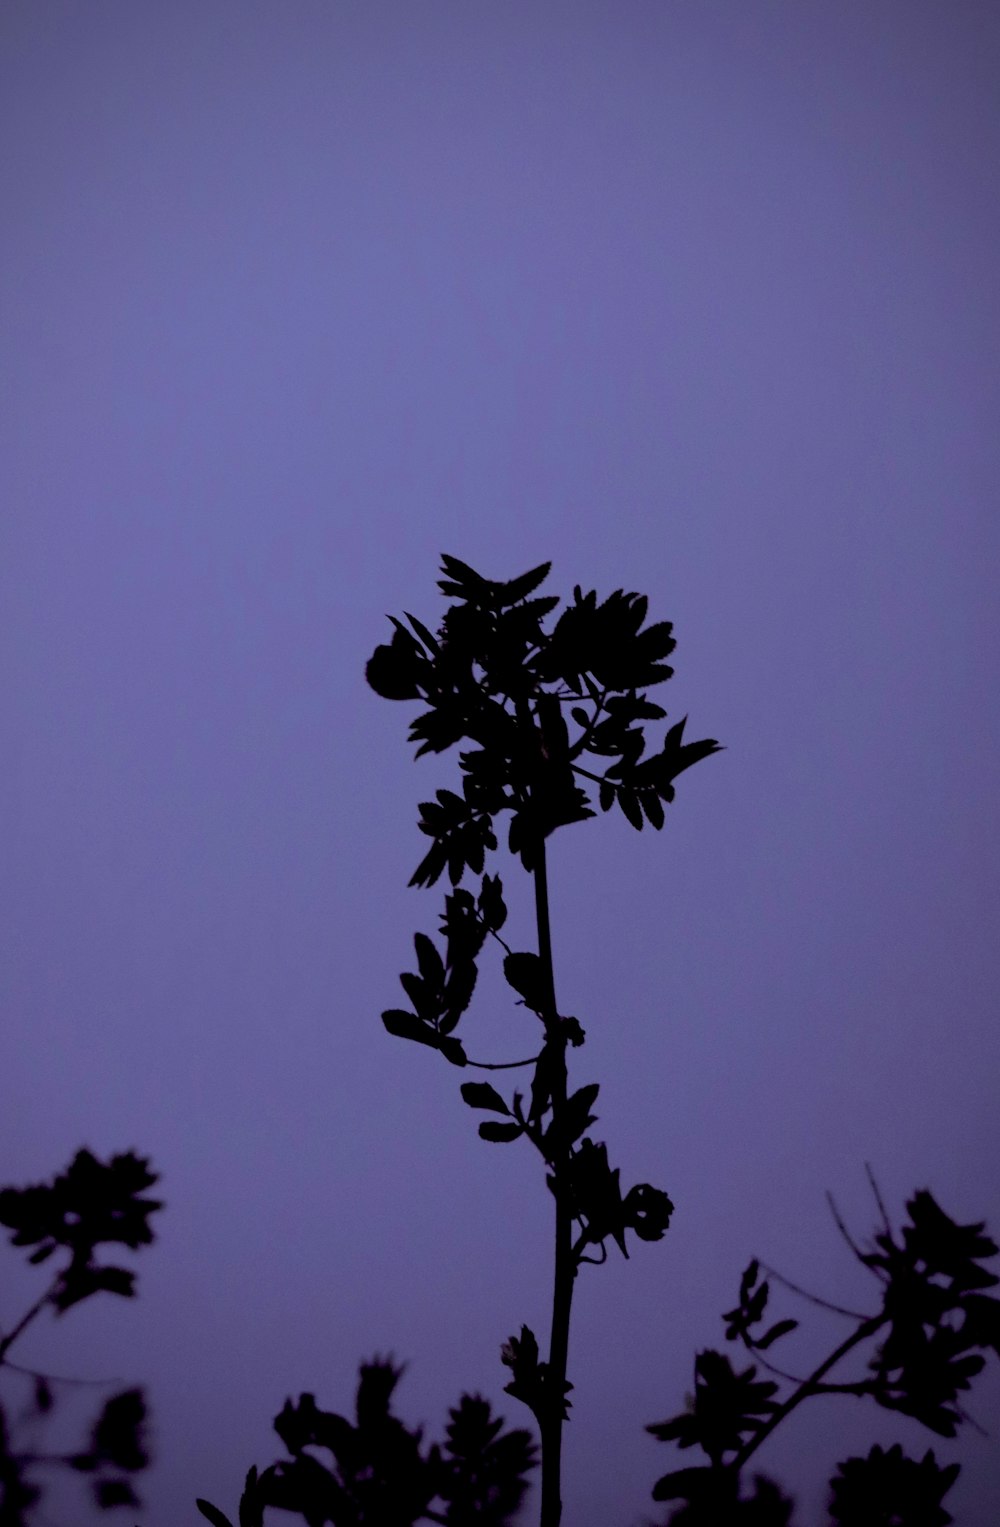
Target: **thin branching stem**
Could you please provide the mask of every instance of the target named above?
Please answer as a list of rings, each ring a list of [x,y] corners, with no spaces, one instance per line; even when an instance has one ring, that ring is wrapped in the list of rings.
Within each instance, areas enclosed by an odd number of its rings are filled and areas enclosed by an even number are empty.
[[[793,1282],[779,1272],[763,1263],[759,1264],[767,1275],[779,1282],[790,1291],[808,1300],[816,1305],[855,1320],[864,1320],[868,1317],[862,1313],[848,1309],[813,1294]]]
[[[489,1070],[499,1070],[520,1068],[536,1064],[540,1057],[537,1055],[524,1060],[501,1063],[492,1063],[480,1062],[469,1059],[466,1060],[466,1065]]]
[[[4,1361],[7,1352],[14,1342],[41,1312],[44,1307],[50,1300],[53,1290],[51,1286],[27,1311],[21,1319],[6,1336],[0,1338],[0,1362]]]
[[[881,1314],[866,1320],[829,1355],[783,1404],[778,1407],[754,1435],[743,1446],[726,1466],[737,1473],[774,1430],[801,1402],[812,1394],[825,1392],[822,1381],[826,1374],[852,1350],[877,1332],[886,1321],[886,1316]]]

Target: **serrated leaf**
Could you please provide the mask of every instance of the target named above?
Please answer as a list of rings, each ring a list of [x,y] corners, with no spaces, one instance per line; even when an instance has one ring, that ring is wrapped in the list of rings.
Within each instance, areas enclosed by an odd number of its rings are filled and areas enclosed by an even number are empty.
[[[459,559],[442,553],[441,566],[447,577],[443,580],[439,580],[438,586],[445,594],[454,594],[463,599],[469,599],[474,596],[482,597],[490,588],[489,582],[468,565]]]
[[[506,1143],[511,1142],[519,1137],[523,1131],[521,1125],[516,1123],[508,1124],[492,1121],[486,1121],[479,1124],[479,1136],[485,1140],[500,1143]]]
[[[467,1082],[461,1085],[460,1091],[464,1101],[471,1107],[491,1110],[510,1116],[510,1109],[500,1094],[488,1083]]]
[[[421,976],[432,990],[440,990],[443,986],[445,978],[445,970],[443,960],[432,939],[426,934],[419,932],[414,935],[414,942]]]
[[[498,584],[496,592],[497,601],[501,608],[507,607],[524,599],[545,580],[551,569],[551,562],[546,562],[506,583]]]
[[[639,793],[638,799],[649,821],[656,831],[662,829],[665,819],[663,806],[658,795],[652,790],[644,790]]]
[[[672,636],[672,622],[667,621],[655,623],[639,634],[636,640],[642,661],[646,662],[668,656],[676,648],[676,642]]]
[[[638,802],[635,792],[623,788],[618,790],[618,801],[622,811],[632,826],[638,830],[642,830],[644,822],[643,814]]]
[[[433,1020],[437,1015],[437,1004],[430,999],[426,984],[417,974],[410,972],[402,972],[399,977],[400,983],[415,1009],[417,1016],[423,1020]]]
[[[611,808],[614,803],[616,792],[614,786],[609,782],[602,780],[599,786],[599,804],[602,811],[607,812]]]

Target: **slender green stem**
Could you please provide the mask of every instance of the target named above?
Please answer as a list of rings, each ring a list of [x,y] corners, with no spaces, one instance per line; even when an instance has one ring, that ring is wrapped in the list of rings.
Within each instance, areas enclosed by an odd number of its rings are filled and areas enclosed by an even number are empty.
[[[572,1215],[566,1189],[569,1148],[561,1143],[556,1146],[551,1159],[555,1189],[556,1218],[552,1316],[547,1377],[549,1403],[542,1427],[542,1472],[541,1527],[559,1527],[561,1515],[561,1453],[565,1386],[567,1370],[570,1317],[576,1265],[572,1242]],[[560,1036],[555,991],[549,913],[545,839],[540,836],[534,873],[538,951],[542,963],[546,1000],[546,1031],[554,1052],[551,1104],[555,1129],[552,1139],[558,1139],[558,1125],[565,1110],[567,1091],[566,1040]]]

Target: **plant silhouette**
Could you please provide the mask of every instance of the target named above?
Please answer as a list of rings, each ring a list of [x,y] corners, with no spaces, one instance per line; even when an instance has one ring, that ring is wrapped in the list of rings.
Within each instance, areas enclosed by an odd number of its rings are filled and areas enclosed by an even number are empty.
[[[352,1527],[409,1527],[418,1521],[433,1521],[453,1527],[474,1522],[486,1527],[503,1527],[519,1506],[534,1459],[535,1446],[527,1430],[503,1431],[503,1419],[493,1417],[488,1400],[466,1394],[450,1413],[445,1442],[422,1450],[422,1429],[409,1429],[391,1411],[392,1394],[403,1370],[386,1358],[361,1364],[354,1422],[317,1408],[312,1394],[303,1394],[294,1406],[289,1399],[273,1424],[290,1456],[258,1474],[254,1468],[248,1474],[240,1506],[240,1527],[259,1527],[265,1505],[299,1513],[310,1527],[330,1522]],[[219,1508],[200,1498],[195,1503],[213,1527],[232,1527]],[[325,1451],[330,1462],[321,1462],[309,1448]]]
[[[596,815],[617,808],[634,829],[661,828],[680,773],[720,749],[716,740],[684,741],[685,718],[668,727],[659,748],[647,753],[643,724],[667,717],[645,692],[673,675],[665,660],[675,648],[670,622],[646,624],[647,598],[618,589],[603,600],[580,589],[548,630],[560,599],[536,593],[551,571],[547,562],[507,582],[492,582],[455,557],[443,556],[439,589],[452,600],[436,632],[408,612],[366,664],[367,683],[383,698],[424,704],[408,730],[418,756],[459,747],[460,789],[441,788],[420,806],[419,828],[431,843],[409,881],[420,888],[448,879],[438,937],[414,934],[415,968],[399,976],[409,1007],[387,1007],[381,1019],[389,1034],[432,1048],[456,1068],[530,1073],[512,1092],[485,1080],[460,1083],[463,1102],[483,1114],[478,1135],[498,1145],[525,1139],[541,1158],[554,1205],[552,1318],[546,1353],[527,1325],[501,1345],[507,1392],[527,1406],[537,1424],[541,1447],[540,1527],[560,1527],[562,1431],[570,1409],[567,1352],[574,1283],[584,1264],[604,1262],[609,1240],[628,1258],[630,1239],[661,1240],[674,1212],[667,1192],[643,1182],[624,1190],[605,1143],[592,1137],[599,1083],[570,1088],[568,1054],[586,1041],[579,1018],[559,1012],[552,959],[546,849],[553,832]],[[741,1342],[773,1376],[758,1379],[756,1364],[737,1372],[724,1354],[707,1350],[695,1358],[695,1392],[682,1414],[648,1428],[658,1439],[702,1450],[707,1463],[673,1470],[655,1483],[654,1500],[672,1502],[669,1527],[792,1527],[793,1502],[773,1480],[755,1474],[747,1492],[742,1471],[777,1425],[808,1397],[836,1393],[866,1396],[949,1437],[965,1417],[954,1402],[998,1343],[997,1303],[982,1292],[998,1280],[978,1264],[997,1250],[980,1225],[961,1227],[947,1217],[926,1190],[910,1200],[910,1221],[897,1242],[876,1192],[884,1224],[869,1252],[850,1246],[884,1288],[879,1311],[855,1317],[855,1329],[803,1380],[777,1370],[764,1353],[798,1324],[789,1317],[758,1333],[770,1292],[756,1260],[743,1273],[738,1306],[725,1316],[728,1340]],[[288,1481],[317,1481],[307,1500],[287,1492],[281,1502],[317,1525],[367,1522],[357,1491],[389,1476],[399,1486],[380,1523],[503,1521],[520,1499],[531,1457],[526,1443],[509,1443],[510,1487],[490,1518],[477,1498],[451,1499],[444,1513],[432,1504],[433,1460],[385,1409],[382,1440],[358,1454],[349,1422],[325,1417],[321,1427],[310,1395],[275,1422],[300,1446],[292,1462],[247,1477],[240,1527],[260,1527],[262,1509]],[[951,1519],[941,1504],[958,1468],[876,1449],[840,1464],[830,1486],[830,1527],[945,1527]],[[496,944],[513,1001],[538,1018],[538,1051],[525,1060],[469,1057],[458,1029],[476,988],[479,959],[488,943]],[[514,950],[502,936],[508,912],[502,878],[486,869],[505,813],[507,846],[533,882],[536,948]],[[844,1357],[881,1337],[864,1377],[844,1382],[829,1377]],[[318,1473],[309,1445],[329,1448],[340,1470]],[[231,1527],[218,1508],[198,1503],[214,1527]],[[367,1459],[363,1481],[343,1472],[360,1455]],[[387,1402],[399,1370],[381,1368]],[[285,1431],[305,1411],[305,1429]]]
[[[415,967],[399,976],[409,1007],[387,1007],[380,1016],[387,1033],[430,1048],[461,1071],[526,1072],[522,1084],[465,1079],[458,1088],[484,1140],[499,1145],[525,1140],[539,1156],[554,1210],[551,1324],[545,1349],[526,1324],[500,1346],[508,1393],[527,1407],[538,1430],[541,1466],[540,1527],[561,1527],[562,1437],[571,1406],[567,1359],[574,1285],[584,1265],[604,1263],[610,1240],[627,1259],[635,1241],[658,1242],[669,1228],[674,1207],[665,1191],[643,1182],[624,1189],[605,1142],[592,1136],[599,1083],[570,1084],[570,1054],[586,1042],[582,1023],[557,1007],[547,879],[547,843],[556,830],[617,808],[634,829],[661,828],[680,773],[719,750],[716,740],[684,741],[686,718],[669,725],[658,747],[648,753],[643,723],[667,719],[645,691],[671,678],[672,626],[663,620],[646,626],[646,597],[617,590],[603,600],[580,589],[550,627],[560,599],[536,594],[551,569],[547,562],[507,582],[492,582],[455,557],[444,556],[439,589],[452,600],[436,632],[408,613],[367,662],[368,685],[381,697],[424,704],[408,733],[419,755],[459,748],[460,790],[441,788],[420,806],[419,829],[431,842],[409,883],[422,888],[448,880],[437,936],[414,934]],[[796,1527],[793,1501],[773,1479],[746,1470],[778,1425],[812,1396],[850,1395],[913,1418],[940,1437],[952,1438],[969,1417],[959,1403],[992,1351],[1000,1356],[1000,1302],[986,1292],[1000,1281],[983,1263],[999,1251],[981,1223],[958,1225],[925,1188],[911,1196],[902,1230],[894,1231],[871,1172],[880,1224],[868,1246],[856,1245],[831,1199],[836,1224],[853,1254],[879,1284],[879,1306],[869,1314],[846,1310],[804,1290],[754,1258],[742,1273],[737,1304],[724,1315],[726,1341],[739,1344],[756,1360],[741,1369],[717,1349],[696,1354],[693,1391],[681,1412],[646,1428],[659,1441],[702,1453],[704,1461],[671,1469],[653,1485],[653,1500],[668,1503],[667,1527]],[[264,1527],[268,1507],[297,1514],[311,1527],[409,1527],[431,1521],[450,1527],[505,1527],[521,1506],[539,1451],[529,1430],[508,1430],[483,1396],[465,1394],[450,1412],[444,1440],[431,1444],[392,1413],[402,1367],[385,1357],[361,1364],[354,1419],[319,1409],[312,1393],[287,1401],[273,1423],[287,1456],[247,1474],[238,1510],[239,1527]],[[52,1185],[0,1192],[0,1220],[37,1265],[61,1250],[68,1255],[41,1298],[0,1342],[0,1358],[47,1305],[59,1315],[100,1290],[131,1296],[133,1274],[94,1262],[96,1246],[114,1241],[135,1249],[153,1240],[146,1220],[160,1204],[140,1196],[157,1179],[135,1155],[116,1156],[105,1166],[84,1150]],[[918,1461],[894,1445],[841,1461],[830,1480],[827,1527],[947,1527],[953,1519],[943,1503],[960,1470],[928,1452]],[[137,1504],[128,1476],[145,1466],[142,1395],[132,1390],[108,1402],[84,1452],[56,1457],[14,1450],[0,1410],[0,1527],[21,1527],[41,1495],[34,1473],[45,1464],[90,1471],[97,1505]],[[536,1052],[526,1059],[471,1058],[458,1030],[475,992],[480,958],[494,945],[513,1003],[538,1019]],[[801,1378],[772,1362],[771,1349],[798,1327],[792,1316],[764,1326],[772,1280],[853,1326],[821,1363]],[[537,947],[516,950],[502,937],[508,914],[503,881],[486,867],[505,813],[507,846],[532,882]],[[45,1415],[53,1400],[45,1376],[22,1370],[35,1379],[35,1414]],[[195,1505],[212,1527],[233,1527],[219,1506],[199,1497]],[[840,1364],[865,1352],[867,1366],[845,1378]]]
[[[147,1161],[130,1152],[116,1155],[104,1164],[87,1149],[80,1150],[66,1170],[47,1183],[0,1190],[0,1220],[15,1247],[34,1247],[27,1259],[34,1266],[57,1259],[47,1287],[17,1322],[0,1336],[0,1366],[32,1381],[32,1398],[19,1417],[21,1425],[30,1427],[49,1416],[54,1406],[53,1388],[69,1382],[12,1363],[8,1355],[12,1346],[48,1308],[58,1317],[102,1290],[128,1298],[135,1295],[135,1274],[128,1269],[95,1260],[100,1245],[120,1245],[136,1251],[154,1240],[148,1217],[163,1205],[143,1195],[158,1181]],[[71,1453],[50,1453],[17,1444],[6,1410],[0,1405],[0,1527],[21,1527],[44,1496],[39,1470],[67,1469],[90,1475],[94,1502],[100,1508],[140,1504],[130,1479],[150,1462],[144,1436],[146,1404],[141,1389],[128,1389],[107,1400],[92,1427],[86,1445]]]
[[[595,786],[602,811],[617,806],[634,828],[661,828],[677,775],[719,749],[715,740],[684,742],[685,719],[668,728],[660,748],[648,756],[642,724],[667,714],[643,692],[673,676],[665,660],[676,646],[669,621],[646,626],[647,598],[618,590],[602,601],[579,587],[549,632],[544,625],[561,601],[535,593],[551,571],[547,562],[504,584],[489,580],[455,557],[443,556],[440,590],[454,599],[436,635],[412,615],[393,620],[393,637],[375,651],[365,670],[370,687],[387,699],[424,701],[430,707],[409,726],[418,756],[468,742],[474,746],[459,753],[463,791],[441,789],[421,806],[420,828],[432,843],[409,883],[432,886],[446,870],[451,884],[442,919],[443,953],[426,933],[414,936],[418,969],[399,978],[412,1008],[386,1010],[381,1019],[390,1033],[433,1047],[455,1066],[471,1064],[455,1031],[475,989],[478,958],[488,937],[503,949],[503,974],[520,1002],[539,1018],[541,1048],[527,1062],[472,1062],[495,1070],[511,1064],[532,1068],[528,1090],[505,1097],[487,1082],[465,1082],[460,1092],[471,1107],[501,1115],[478,1125],[482,1139],[505,1144],[524,1137],[542,1157],[556,1209],[551,1332],[546,1359],[527,1326],[505,1344],[502,1356],[512,1375],[506,1390],[527,1405],[538,1423],[542,1452],[542,1525],[558,1527],[561,1513],[561,1439],[568,1408],[567,1353],[574,1283],[583,1262],[604,1261],[609,1238],[627,1258],[627,1233],[651,1242],[664,1236],[673,1207],[667,1193],[644,1182],[623,1192],[605,1144],[589,1137],[599,1084],[568,1090],[567,1049],[583,1045],[585,1032],[576,1018],[558,1011],[551,948],[546,845],[553,831],[594,816],[589,790]],[[497,818],[508,812],[507,846],[533,879],[537,950],[512,950],[499,935],[506,919],[502,881],[485,872],[486,855],[497,849]],[[480,879],[477,895],[461,884],[467,873]]]

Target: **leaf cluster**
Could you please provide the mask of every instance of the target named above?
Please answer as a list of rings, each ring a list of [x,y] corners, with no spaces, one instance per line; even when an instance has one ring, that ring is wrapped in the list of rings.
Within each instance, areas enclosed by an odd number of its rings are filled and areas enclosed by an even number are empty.
[[[136,1473],[146,1468],[150,1460],[145,1438],[146,1408],[143,1393],[140,1389],[129,1389],[108,1400],[92,1429],[88,1447],[68,1459],[72,1468],[95,1476],[92,1482],[94,1497],[98,1507],[139,1506],[140,1502],[130,1482],[123,1475]]]
[[[906,1204],[910,1219],[897,1242],[888,1226],[874,1238],[876,1249],[858,1257],[883,1283],[883,1316],[889,1331],[870,1364],[869,1391],[879,1405],[914,1417],[940,1436],[953,1438],[962,1417],[955,1401],[986,1364],[982,1351],[990,1348],[1000,1357],[1000,1302],[982,1292],[1000,1281],[979,1263],[998,1253],[998,1245],[985,1235],[983,1222],[961,1226],[944,1213],[928,1190],[921,1190]]]
[[[512,1378],[505,1386],[505,1391],[525,1404],[544,1430],[549,1417],[557,1414],[566,1420],[571,1403],[567,1397],[574,1385],[564,1381],[560,1390],[558,1386],[554,1389],[554,1376],[548,1363],[541,1359],[537,1338],[528,1326],[522,1325],[519,1336],[513,1336],[501,1347],[501,1361],[512,1372]]]
[[[654,1436],[682,1447],[698,1446],[708,1456],[708,1465],[674,1470],[657,1481],[653,1498],[688,1502],[670,1517],[670,1527],[715,1527],[752,1521],[760,1527],[788,1527],[791,1505],[782,1498],[769,1496],[759,1477],[755,1497],[740,1494],[740,1469],[775,1425],[804,1399],[821,1394],[868,1396],[883,1408],[911,1415],[940,1436],[953,1437],[963,1416],[955,1400],[984,1365],[983,1350],[1000,1353],[1000,1302],[982,1292],[1000,1280],[980,1263],[999,1251],[980,1223],[960,1226],[943,1211],[928,1190],[920,1190],[908,1203],[909,1222],[895,1236],[882,1208],[884,1224],[867,1252],[854,1243],[837,1215],[837,1223],[854,1254],[882,1285],[881,1309],[871,1316],[856,1315],[856,1330],[811,1374],[800,1381],[772,1367],[787,1392],[779,1399],[780,1383],[757,1380],[753,1365],[737,1373],[722,1353],[700,1352],[695,1365],[695,1393],[682,1413],[646,1429]],[[945,1527],[953,1520],[941,1503],[959,1473],[959,1465],[940,1465],[930,1451],[918,1463],[896,1446],[844,1461],[830,1483],[830,1519],[840,1527]],[[761,1354],[797,1327],[798,1321],[786,1318],[761,1331],[771,1288],[755,1258],[743,1272],[737,1305],[724,1315],[727,1339],[740,1341],[750,1352]],[[826,1377],[853,1349],[883,1334],[864,1376],[835,1383]]]
[[[392,1396],[404,1368],[379,1358],[361,1365],[354,1420],[319,1409],[311,1393],[286,1403],[273,1425],[290,1457],[248,1475],[239,1510],[239,1527],[263,1527],[263,1510],[270,1505],[299,1515],[309,1527],[407,1527],[424,1520],[460,1527],[504,1527],[519,1507],[527,1486],[527,1474],[535,1465],[535,1445],[526,1430],[508,1430],[481,1396],[465,1394],[451,1411],[444,1441],[424,1447],[422,1428],[409,1429],[392,1411]],[[233,1527],[220,1509],[200,1497],[195,1504],[213,1527]]]
[[[34,1265],[43,1263],[59,1250],[69,1253],[69,1259],[56,1278],[47,1300],[59,1314],[100,1290],[133,1297],[135,1273],[117,1266],[100,1266],[93,1261],[99,1245],[116,1243],[135,1250],[155,1239],[147,1221],[163,1205],[141,1195],[158,1180],[146,1161],[131,1152],[115,1155],[104,1164],[85,1148],[78,1152],[69,1167],[51,1182],[20,1189],[8,1187],[0,1191],[0,1223],[9,1229],[11,1245],[36,1247],[27,1260]]]
[[[411,1003],[411,1009],[387,1009],[380,1015],[387,1032],[439,1050],[452,1064],[463,1066],[468,1062],[461,1041],[452,1034],[471,1001],[478,975],[477,958],[489,933],[498,933],[507,916],[500,876],[484,875],[477,899],[467,888],[456,889],[446,896],[441,926],[444,943],[443,953],[429,936],[419,932],[413,936],[418,970],[400,974],[400,982]]]
[[[365,669],[369,685],[385,699],[422,700],[429,706],[409,727],[418,754],[442,752],[465,740],[475,745],[459,755],[463,792],[438,791],[435,801],[422,803],[420,828],[433,842],[410,884],[431,885],[447,870],[454,886],[467,868],[481,874],[486,853],[496,847],[495,816],[509,811],[508,845],[528,870],[534,867],[538,843],[558,827],[595,815],[584,781],[597,785],[600,809],[607,811],[616,803],[636,830],[648,820],[657,830],[664,825],[663,805],[673,800],[677,775],[720,747],[713,739],[684,743],[684,720],[670,727],[660,749],[647,757],[642,721],[662,719],[667,713],[642,692],[669,679],[674,671],[662,661],[675,647],[670,621],[646,626],[647,598],[618,589],[604,600],[579,588],[550,631],[545,624],[561,602],[556,596],[532,597],[551,569],[547,562],[504,584],[488,580],[459,559],[443,555],[440,589],[455,598],[435,634],[410,613],[404,623],[392,616],[393,638],[376,648]],[[585,755],[608,762],[600,774],[578,761]],[[576,729],[571,735],[563,710],[567,708]]]
[[[9,1348],[46,1307],[59,1315],[101,1290],[133,1297],[135,1275],[125,1268],[96,1264],[95,1255],[101,1245],[122,1245],[134,1251],[153,1242],[148,1218],[163,1205],[143,1195],[157,1180],[147,1161],[130,1152],[116,1155],[103,1163],[85,1148],[52,1181],[23,1188],[6,1187],[0,1193],[0,1222],[7,1228],[12,1246],[35,1248],[28,1257],[29,1264],[42,1265],[61,1250],[67,1259],[53,1274],[48,1289],[9,1331],[0,1334],[0,1368],[6,1363]],[[36,1470],[62,1468],[88,1476],[95,1505],[101,1509],[140,1505],[131,1477],[148,1467],[149,1459],[145,1436],[146,1408],[142,1390],[133,1387],[108,1399],[94,1421],[86,1444],[74,1452],[43,1453],[15,1445],[6,1414],[0,1406],[0,1519],[6,1527],[23,1527],[42,1494]],[[33,1401],[20,1415],[21,1421],[42,1422],[54,1408],[53,1381],[29,1369],[17,1371],[33,1379]]]

